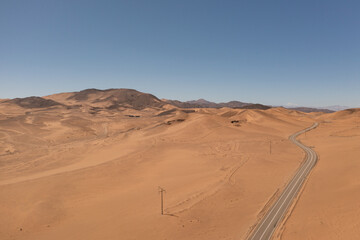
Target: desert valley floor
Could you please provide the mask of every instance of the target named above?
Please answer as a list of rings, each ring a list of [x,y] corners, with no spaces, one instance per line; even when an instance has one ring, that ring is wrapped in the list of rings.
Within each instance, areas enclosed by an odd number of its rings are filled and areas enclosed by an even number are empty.
[[[319,154],[319,160],[309,177],[299,197],[275,237],[283,240],[308,239],[360,239],[360,110],[353,109],[332,113],[306,113],[280,108],[272,108],[267,110],[222,108],[218,109],[203,108],[181,109],[144,93],[114,90],[56,94],[40,98],[27,99],[0,100],[0,239],[80,239],[207,239],[246,239],[254,227],[278,196],[304,159],[305,153],[288,139],[291,134],[319,122],[319,127],[298,138],[305,144],[312,147]],[[160,203],[159,186],[165,188],[164,199],[164,215],[160,215]]]

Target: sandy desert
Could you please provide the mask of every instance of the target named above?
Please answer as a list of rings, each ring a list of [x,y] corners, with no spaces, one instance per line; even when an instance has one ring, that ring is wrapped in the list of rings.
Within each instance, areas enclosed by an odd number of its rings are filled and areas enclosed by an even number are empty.
[[[319,122],[319,127],[298,138],[304,143],[313,148],[319,156],[319,160],[289,212],[277,232],[275,238],[287,240],[304,239],[360,239],[360,161],[360,109],[352,109],[330,113],[307,113],[281,108],[271,108],[266,110],[229,108],[178,108],[149,94],[127,89],[117,89],[103,90],[89,89],[82,91],[19,99],[1,99],[0,107],[0,239],[6,240],[15,239],[39,240],[44,239],[169,239],[207,239],[247,239],[256,225],[279,195],[304,160],[305,153],[288,139],[290,135]],[[161,215],[159,186],[164,188],[164,215]]]

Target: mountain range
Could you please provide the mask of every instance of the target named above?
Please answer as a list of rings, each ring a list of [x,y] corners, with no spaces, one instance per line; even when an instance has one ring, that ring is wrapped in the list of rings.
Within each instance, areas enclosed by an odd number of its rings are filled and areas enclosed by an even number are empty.
[[[221,108],[225,107],[230,108],[253,109],[261,109],[265,110],[273,107],[257,103],[250,103],[238,101],[234,101],[217,103],[201,99],[188,101],[184,101],[164,99],[160,99],[151,94],[143,93],[133,89],[108,89],[104,90],[94,89],[87,89],[82,91],[74,92],[61,93],[40,97],[30,97],[1,100],[2,103],[6,103],[15,104],[23,108],[41,108],[58,106],[67,107],[77,107],[85,105],[95,108],[114,109],[127,108],[131,108],[139,110],[151,107],[160,108],[167,104],[169,104],[181,108]],[[289,109],[304,112],[321,112],[330,113],[336,111],[347,109],[345,106],[331,106],[324,108],[300,107],[284,107]]]

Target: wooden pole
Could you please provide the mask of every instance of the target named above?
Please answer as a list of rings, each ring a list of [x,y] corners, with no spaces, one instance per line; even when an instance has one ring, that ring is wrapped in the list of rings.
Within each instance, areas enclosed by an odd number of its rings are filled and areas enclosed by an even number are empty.
[[[161,215],[163,215],[163,205],[164,207],[163,193],[166,192],[165,189],[159,186],[159,188],[158,186],[161,197]]]

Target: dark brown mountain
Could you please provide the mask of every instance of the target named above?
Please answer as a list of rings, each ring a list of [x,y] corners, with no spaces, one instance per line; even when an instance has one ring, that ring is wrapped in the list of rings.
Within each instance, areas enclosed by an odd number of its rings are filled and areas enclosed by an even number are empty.
[[[220,108],[224,107],[235,108],[240,108],[250,104],[248,103],[247,103],[236,101],[232,101],[225,103],[217,103],[208,101],[204,99],[193,100],[189,101],[183,102],[176,100],[171,100],[163,99],[166,103],[182,108]]]
[[[199,99],[197,100],[193,100],[185,102],[186,103],[190,104],[194,106],[198,106],[200,108],[218,108],[220,107],[219,104],[205,100],[206,99]]]
[[[238,107],[241,109],[255,109],[266,110],[272,108],[272,107],[260,104],[249,104],[242,107]]]
[[[46,98],[55,100],[62,103],[67,104],[83,104],[110,109],[117,109],[121,107],[138,109],[139,110],[149,107],[162,107],[165,103],[156,97],[154,95],[140,92],[136,90],[130,89],[108,89],[104,90],[94,89],[88,89],[77,92],[56,94],[48,96]]]
[[[253,104],[247,103],[246,103],[238,101],[229,101],[231,102],[223,103],[219,103],[218,105],[222,107],[237,108],[241,108],[245,106],[251,105]]]
[[[258,104],[246,103],[238,101],[232,101],[225,103],[216,103],[208,101],[203,99],[198,99],[200,100],[195,100],[183,102],[176,100],[162,100],[164,101],[175,106],[182,108],[219,108],[226,107],[230,108],[251,109],[261,109],[265,110],[271,108],[270,106],[266,106],[261,104]]]
[[[60,103],[52,100],[50,99],[46,99],[39,97],[33,96],[31,97],[21,98],[17,98],[5,101],[3,102],[6,103],[10,103],[15,104],[21,107],[26,108],[46,108],[54,106],[57,106],[64,105]]]
[[[162,101],[168,104],[170,104],[177,107],[182,108],[202,108],[202,106],[198,104],[195,104],[187,102],[183,102],[176,100],[172,100],[162,99]]]

